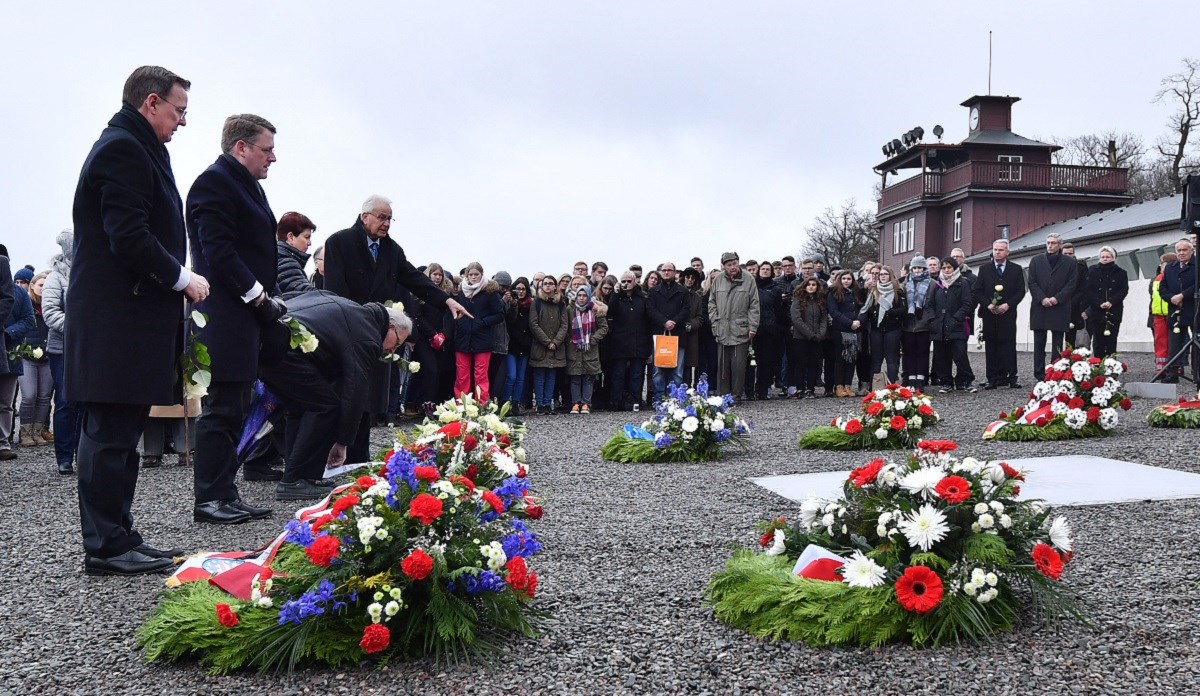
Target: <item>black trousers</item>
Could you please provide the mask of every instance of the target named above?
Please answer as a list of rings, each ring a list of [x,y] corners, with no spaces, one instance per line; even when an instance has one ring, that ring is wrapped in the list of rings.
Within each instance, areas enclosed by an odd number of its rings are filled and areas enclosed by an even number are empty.
[[[283,401],[285,412],[285,468],[282,481],[290,483],[302,479],[317,479],[322,477],[329,452],[336,441],[340,409],[338,382],[325,376],[297,352],[291,350],[280,364],[262,370],[261,377],[266,385]],[[369,457],[365,455],[367,444],[362,444],[362,451],[354,451],[348,442],[347,463],[368,461]],[[369,415],[364,415],[365,425],[360,423],[359,434],[367,433],[369,439]]]
[[[974,380],[974,375],[969,362],[967,351],[967,343],[965,339],[959,340],[951,340],[933,341],[933,378],[930,382],[948,386],[955,386],[962,387]],[[955,367],[957,372],[955,377]]]
[[[877,328],[870,333],[871,355],[872,364],[871,369],[871,374],[879,373],[886,358],[888,380],[892,383],[897,383],[899,376],[900,354],[900,347],[902,332],[899,328],[884,330]],[[867,380],[867,384],[870,384],[871,380]]]
[[[784,339],[780,327],[772,327],[757,334],[752,341],[755,353],[755,360],[756,366],[753,370],[753,381],[747,381],[747,392],[755,394],[758,399],[766,399],[771,385],[774,383],[780,363]]]
[[[1178,325],[1179,333],[1174,332],[1175,326],[1171,326],[1168,335],[1169,350],[1168,354],[1171,359],[1187,345],[1191,338],[1191,326]],[[1185,359],[1174,368],[1176,374],[1183,374],[1185,366],[1191,365],[1193,373],[1193,378],[1200,374],[1200,351],[1193,345]]]
[[[1003,386],[1018,381],[1016,346],[1015,340],[1002,340],[988,339],[984,341],[986,378],[989,384],[996,386]]]
[[[1033,330],[1033,362],[1034,380],[1043,380],[1045,375],[1046,359],[1046,345],[1047,333],[1050,333],[1051,353],[1051,360],[1056,360],[1062,351],[1065,331]]]
[[[235,480],[239,464],[236,450],[252,397],[252,382],[213,382],[203,400],[201,413],[196,422],[194,468],[194,482],[195,502],[199,504],[215,500],[230,500],[240,498]]]
[[[611,361],[611,370],[609,384],[612,408],[624,410],[630,409],[633,405],[641,401],[644,379],[645,358],[634,358],[630,359],[618,359]]]
[[[92,557],[107,558],[122,554],[142,544],[142,537],[134,530],[131,508],[137,482],[139,466],[138,443],[148,417],[150,406],[88,402],[82,404],[83,416],[77,455],[78,471],[78,493],[84,551]]]

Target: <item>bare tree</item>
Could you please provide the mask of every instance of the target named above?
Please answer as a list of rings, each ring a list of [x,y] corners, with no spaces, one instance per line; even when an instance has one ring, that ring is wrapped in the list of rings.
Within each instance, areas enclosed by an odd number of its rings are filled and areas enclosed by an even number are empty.
[[[1111,130],[1096,134],[1088,134],[1064,138],[1051,138],[1051,142],[1063,148],[1054,153],[1054,162],[1060,164],[1100,167],[1125,167],[1132,170],[1141,166],[1146,150],[1141,136],[1131,132],[1118,132]]]
[[[1188,160],[1190,141],[1193,129],[1200,125],[1200,60],[1184,58],[1182,70],[1161,80],[1161,86],[1153,101],[1157,103],[1165,100],[1177,106],[1177,110],[1168,121],[1169,133],[1160,138],[1156,146],[1157,151],[1169,164],[1169,180],[1174,192],[1182,191],[1182,172],[1187,168]]]
[[[1128,182],[1128,192],[1133,198],[1133,202],[1137,203],[1173,195],[1177,192],[1171,180],[1170,173],[1170,166],[1167,160],[1160,158],[1146,158],[1142,164],[1136,167],[1131,167]]]
[[[838,207],[827,207],[805,230],[804,256],[819,253],[824,256],[827,268],[835,266],[846,268],[858,268],[864,261],[877,259],[879,254],[879,231],[875,226],[875,214],[857,207],[855,199],[848,199]]]

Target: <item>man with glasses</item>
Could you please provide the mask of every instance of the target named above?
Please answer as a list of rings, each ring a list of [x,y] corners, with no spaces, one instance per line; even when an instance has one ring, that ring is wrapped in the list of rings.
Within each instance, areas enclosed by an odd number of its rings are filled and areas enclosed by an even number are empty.
[[[640,292],[634,272],[626,271],[622,275],[608,311],[609,331],[604,343],[607,359],[611,364],[610,397],[613,408],[623,410],[638,410],[644,382],[644,366],[651,349],[650,338],[650,322],[647,311],[647,300]]]
[[[1035,256],[1030,262],[1028,277],[1028,285],[1031,298],[1030,327],[1033,333],[1033,371],[1035,381],[1041,381],[1045,378],[1047,332],[1050,334],[1052,356],[1057,356],[1062,350],[1065,334],[1069,327],[1078,271],[1075,259],[1062,255],[1060,234],[1052,233],[1046,237],[1046,253]]]
[[[228,116],[221,133],[221,155],[196,180],[187,197],[187,223],[195,270],[214,279],[211,295],[196,307],[209,318],[199,330],[199,339],[207,348],[212,362],[210,370],[212,378],[196,423],[194,471],[194,521],[215,524],[234,524],[268,517],[272,510],[243,503],[235,482],[239,461],[236,451],[258,370],[260,327],[278,319],[287,308],[268,293],[276,286],[277,253],[275,233],[277,222],[259,182],[267,177],[270,166],[275,162],[275,127],[266,119],[249,113]]]
[[[402,298],[401,288],[406,289],[419,299],[431,304],[445,304],[455,319],[469,315],[462,306],[439,288],[409,262],[401,246],[389,236],[393,210],[390,200],[380,195],[371,195],[365,200],[353,225],[330,236],[325,245],[326,290],[358,303],[395,301]],[[386,413],[391,375],[394,365],[379,362],[372,386],[372,395],[358,437],[349,450],[349,462],[368,461],[370,413]]]
[[[1181,239],[1174,244],[1177,259],[1163,268],[1163,278],[1159,286],[1159,297],[1170,305],[1167,318],[1168,326],[1169,354],[1172,358],[1190,342],[1192,332],[1198,327],[1194,327],[1197,278],[1194,255],[1194,245],[1187,239]],[[1192,345],[1189,361],[1192,366],[1194,380],[1200,373],[1200,352]],[[1176,383],[1183,370],[1182,365],[1163,377],[1163,382]]]
[[[122,105],[85,158],[74,198],[74,255],[67,294],[65,348],[67,398],[82,405],[83,415],[78,452],[78,491],[86,573],[96,575],[138,575],[170,569],[179,551],[150,548],[133,528],[131,509],[138,476],[138,444],[152,404],[177,404],[182,395],[176,391],[179,348],[183,343],[183,300],[202,302],[210,291],[205,277],[184,267],[187,246],[182,205],[165,145],[186,122],[189,82],[161,66],[143,66],[134,71],[123,86]]]
[[[662,280],[648,295],[647,311],[654,333],[674,336],[681,339],[690,312],[690,293],[677,282],[675,265],[671,262],[664,262],[659,269]],[[652,379],[655,400],[662,396],[668,383],[673,385],[682,383],[685,369],[684,355],[685,351],[684,343],[680,340],[678,346],[677,361],[675,367],[655,367]]]

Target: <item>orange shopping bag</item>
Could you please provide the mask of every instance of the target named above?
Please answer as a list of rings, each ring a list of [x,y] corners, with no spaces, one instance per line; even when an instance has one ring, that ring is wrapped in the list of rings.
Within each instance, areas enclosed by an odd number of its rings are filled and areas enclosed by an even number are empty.
[[[656,367],[669,368],[677,368],[678,358],[679,340],[677,336],[667,335],[654,335],[654,364]]]

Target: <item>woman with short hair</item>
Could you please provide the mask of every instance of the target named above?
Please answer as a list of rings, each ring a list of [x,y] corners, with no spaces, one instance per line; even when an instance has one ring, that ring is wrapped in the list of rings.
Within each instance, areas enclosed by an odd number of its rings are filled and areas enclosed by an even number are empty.
[[[1116,252],[1112,246],[1102,246],[1099,251],[1099,263],[1088,271],[1084,301],[1084,318],[1088,323],[1088,331],[1092,338],[1092,352],[1096,357],[1103,358],[1116,352],[1118,336],[1123,314],[1123,303],[1128,294],[1129,285],[1127,272],[1116,263]]]
[[[276,231],[277,243],[277,281],[282,295],[301,292],[308,292],[316,289],[313,283],[305,276],[304,271],[310,257],[307,252],[311,245],[312,236],[316,228],[312,221],[304,215],[296,212],[287,212],[279,220]]]

